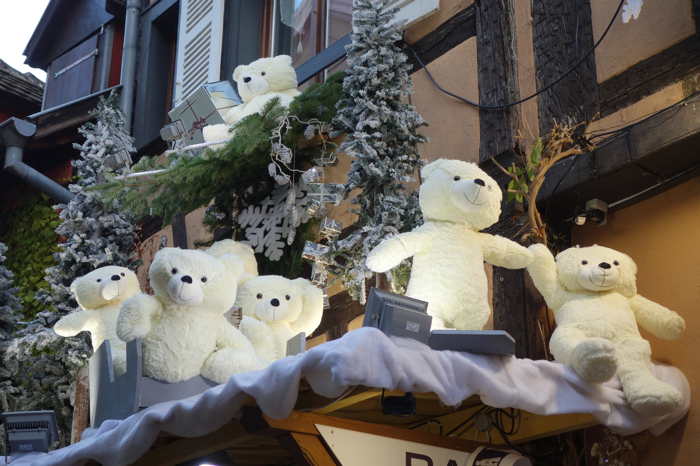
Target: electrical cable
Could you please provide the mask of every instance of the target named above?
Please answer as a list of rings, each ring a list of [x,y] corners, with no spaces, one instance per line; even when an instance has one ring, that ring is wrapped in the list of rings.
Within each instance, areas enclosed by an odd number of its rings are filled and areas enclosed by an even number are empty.
[[[407,42],[406,45],[413,55],[420,66],[426,73],[429,79],[435,87],[443,93],[474,107],[484,110],[504,110],[514,106],[519,105],[534,98],[540,94],[548,90],[560,82],[579,67],[597,48],[607,35],[622,8],[625,0],[620,0],[617,8],[610,21],[600,37],[588,51],[584,54],[566,71],[553,81],[529,96],[516,101],[501,105],[491,105],[481,104],[448,91],[439,84],[432,75],[425,64],[414,49]]]

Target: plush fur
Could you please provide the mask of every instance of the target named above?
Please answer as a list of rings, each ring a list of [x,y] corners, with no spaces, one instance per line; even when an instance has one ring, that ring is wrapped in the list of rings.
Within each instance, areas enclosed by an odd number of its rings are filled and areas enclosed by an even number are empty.
[[[538,244],[528,248],[534,253],[535,259],[528,270],[536,286],[555,313],[557,326],[550,341],[550,350],[557,360],[572,367],[584,379],[591,382],[602,382],[617,374],[628,402],[633,409],[647,416],[660,415],[675,409],[681,401],[681,395],[675,388],[655,378],[651,371],[651,350],[648,341],[642,338],[638,329],[638,324],[657,337],[665,339],[677,339],[685,329],[685,322],[678,314],[637,294],[636,285],[636,265],[630,257],[618,251],[600,246],[570,248],[557,255],[556,260],[544,245]]]
[[[250,339],[261,358],[269,362],[285,357],[287,341],[300,332],[310,335],[320,324],[323,312],[323,292],[309,281],[302,278],[291,280],[281,276],[271,275],[257,277],[244,282],[238,294],[237,303],[242,309],[244,316],[241,322],[241,331]]]
[[[261,112],[267,103],[277,97],[283,107],[288,107],[294,97],[300,94],[297,88],[296,72],[293,67],[291,57],[287,55],[280,55],[272,58],[261,58],[247,65],[240,65],[234,69],[233,78],[237,85],[238,91],[243,103],[232,108],[223,113],[225,124],[210,125],[203,128],[203,137],[206,142],[224,141],[232,137],[231,127],[247,116]]]
[[[179,382],[200,375],[220,383],[224,382],[233,374],[261,368],[263,364],[257,357],[249,340],[225,319],[224,314],[235,302],[238,284],[245,271],[246,259],[229,253],[216,257],[204,251],[173,248],[165,248],[158,251],[149,269],[149,279],[155,295],[140,294],[126,301],[122,307],[117,324],[117,335],[126,342],[136,338],[143,338],[143,366],[145,375],[168,382]]]
[[[115,371],[120,374],[124,372],[126,363],[126,344],[118,338],[116,332],[116,322],[122,302],[140,292],[140,288],[136,274],[127,268],[116,266],[106,266],[97,269],[85,275],[74,280],[71,285],[71,291],[82,309],[62,317],[53,328],[56,334],[65,337],[72,337],[83,331],[88,331],[91,335],[93,350],[97,350],[104,341],[109,341]]]
[[[423,180],[420,190],[420,204],[425,221],[423,225],[413,230],[384,240],[369,255],[366,262],[369,269],[376,272],[385,272],[409,257],[413,257],[412,270],[406,295],[428,302],[428,312],[433,318],[432,328],[453,328],[467,330],[481,330],[490,316],[487,282],[483,262],[512,269],[524,268],[532,259],[532,255],[527,249],[508,239],[478,231],[496,223],[499,217],[502,194],[498,184],[476,165],[464,161],[440,159],[425,166],[421,173]]]

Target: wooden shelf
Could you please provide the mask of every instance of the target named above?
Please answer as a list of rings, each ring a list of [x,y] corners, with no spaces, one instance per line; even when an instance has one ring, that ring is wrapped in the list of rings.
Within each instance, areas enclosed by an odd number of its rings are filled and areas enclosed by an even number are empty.
[[[416,393],[416,414],[407,416],[383,415],[381,406],[382,390],[373,388],[357,387],[336,400],[329,400],[314,393],[306,387],[302,387],[295,411],[286,419],[274,419],[262,414],[251,398],[244,408],[241,419],[233,420],[218,430],[203,437],[187,439],[161,436],[153,448],[135,464],[146,466],[171,465],[204,456],[217,451],[226,450],[237,464],[301,464],[336,465],[332,453],[321,437],[316,425],[323,425],[462,451],[473,451],[479,444],[503,445],[503,439],[495,428],[488,433],[481,432],[474,427],[467,428],[477,412],[486,412],[492,409],[483,405],[477,397],[470,398],[456,408],[443,405],[434,393]],[[597,423],[591,415],[576,414],[544,416],[521,412],[519,429],[509,438],[511,442],[522,442],[591,426]],[[386,391],[383,396],[400,396],[404,393]]]

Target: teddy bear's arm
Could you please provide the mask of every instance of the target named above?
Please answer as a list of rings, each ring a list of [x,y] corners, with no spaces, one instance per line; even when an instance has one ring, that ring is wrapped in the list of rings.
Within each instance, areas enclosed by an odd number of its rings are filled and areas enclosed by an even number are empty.
[[[81,311],[74,312],[63,317],[54,325],[53,329],[56,334],[63,337],[69,337],[77,335],[80,332],[84,330],[90,330],[89,326],[90,314],[84,310],[79,310]]]
[[[143,338],[150,332],[153,319],[157,317],[162,311],[162,305],[160,301],[153,296],[142,293],[140,293],[128,299],[122,304],[117,321],[117,336],[123,341],[128,342],[137,338]]]
[[[244,316],[241,321],[240,330],[244,336],[248,338],[259,357],[267,361],[272,361],[276,359],[276,348],[274,336],[272,330],[267,324],[249,316]]]
[[[481,234],[482,244],[482,249],[485,261],[493,265],[510,269],[519,269],[524,268],[532,262],[533,258],[533,253],[526,248],[509,239],[497,235]]]
[[[685,321],[680,315],[673,311],[638,294],[629,300],[630,305],[634,312],[637,321],[640,326],[654,335],[660,338],[669,340],[678,339],[685,329]]]
[[[533,253],[533,261],[527,266],[527,270],[535,286],[544,298],[548,306],[556,310],[560,308],[567,299],[561,295],[564,291],[560,286],[557,275],[557,269],[554,256],[544,244],[533,244],[527,249]]]
[[[402,233],[384,240],[370,252],[366,260],[366,266],[371,270],[378,273],[383,273],[397,266],[404,260],[412,256],[421,251],[430,244],[431,240],[430,236],[427,232],[413,231],[412,232]]]

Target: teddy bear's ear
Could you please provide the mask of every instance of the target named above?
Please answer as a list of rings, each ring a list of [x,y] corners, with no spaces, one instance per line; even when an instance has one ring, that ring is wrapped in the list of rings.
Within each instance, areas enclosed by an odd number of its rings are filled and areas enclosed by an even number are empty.
[[[632,298],[637,294],[636,281],[637,266],[633,259],[625,254],[623,257],[621,271],[621,284],[619,288],[619,292],[628,298]]]
[[[70,286],[70,291],[75,297],[75,295],[77,291],[77,287],[78,283],[81,278],[82,277],[79,277],[74,280],[73,281]]]
[[[302,297],[303,301],[303,307],[302,311],[295,321],[290,323],[290,326],[295,333],[304,332],[308,337],[320,325],[323,313],[323,291],[314,285],[308,279],[299,278],[292,281],[293,286]]]
[[[292,57],[288,55],[279,55],[274,57],[274,60],[278,63],[283,65],[290,66],[292,65]]]
[[[232,76],[234,81],[236,81],[237,82],[240,78],[245,69],[245,65],[240,65],[235,68]]]
[[[443,168],[445,163],[445,159],[438,159],[423,167],[421,171],[421,179],[425,179],[432,175],[436,170]]]

